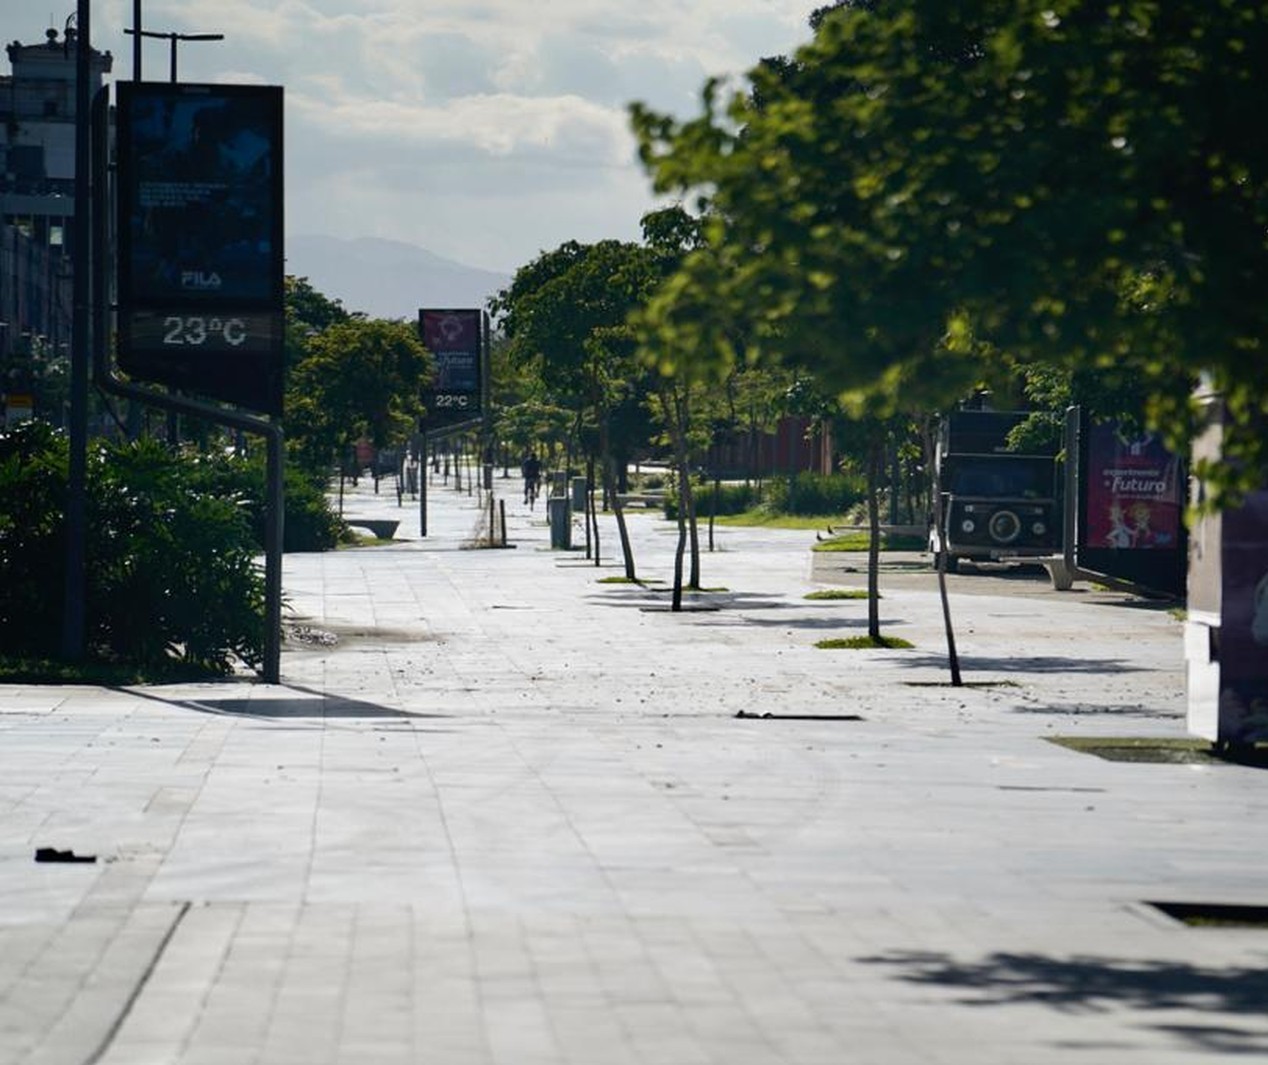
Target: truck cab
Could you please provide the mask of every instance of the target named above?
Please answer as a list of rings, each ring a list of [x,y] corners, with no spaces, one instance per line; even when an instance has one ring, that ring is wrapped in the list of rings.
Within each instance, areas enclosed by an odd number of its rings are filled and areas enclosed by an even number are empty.
[[[936,520],[930,523],[929,548],[936,558],[945,554],[946,568],[952,572],[960,561],[1001,561],[1050,556],[1061,550],[1062,515],[1058,491],[1057,446],[1039,453],[1009,451],[1007,439],[1010,430],[1029,415],[1025,412],[964,410],[951,412],[942,421],[935,456],[936,489],[940,497],[941,528]]]

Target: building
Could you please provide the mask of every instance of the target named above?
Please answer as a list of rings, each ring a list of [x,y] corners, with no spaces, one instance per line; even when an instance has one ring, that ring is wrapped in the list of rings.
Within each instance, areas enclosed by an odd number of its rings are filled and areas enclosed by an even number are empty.
[[[15,41],[6,47],[12,74],[0,77],[0,392],[5,393],[6,409],[30,409],[30,402],[12,403],[10,397],[34,397],[35,410],[57,419],[60,412],[59,386],[66,378],[65,366],[71,338],[71,242],[74,205],[77,38],[73,27],[63,33],[49,28],[42,43],[27,46]],[[112,54],[92,51],[92,90],[95,94],[112,68]]]

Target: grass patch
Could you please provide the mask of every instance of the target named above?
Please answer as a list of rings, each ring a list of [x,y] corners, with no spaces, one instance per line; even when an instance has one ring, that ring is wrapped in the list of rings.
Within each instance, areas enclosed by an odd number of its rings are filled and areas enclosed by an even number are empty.
[[[912,643],[900,637],[889,637],[883,636],[878,639],[874,639],[868,635],[825,639],[816,642],[814,646],[821,649],[883,649],[900,648],[909,649],[915,647]]]
[[[811,550],[819,552],[864,552],[870,549],[871,538],[866,532],[852,532],[816,543]],[[882,536],[881,551],[923,551],[927,549],[927,543],[920,537],[905,535]]]
[[[868,596],[868,591],[860,589],[828,589],[807,593],[803,598],[807,600],[817,601],[836,600],[866,600]]]
[[[758,527],[801,530],[821,530],[833,520],[839,520],[839,515],[826,515],[816,516],[783,514],[775,513],[763,507],[756,507],[738,514],[728,515],[717,515],[714,520],[716,525],[729,526]],[[702,526],[706,526],[708,521],[707,506],[698,501],[698,520]]]
[[[650,585],[664,583],[660,580],[655,578],[651,579],[631,578],[615,575],[596,579],[596,583],[602,584],[619,585],[636,585],[642,587],[646,587]]]
[[[1263,767],[1268,766],[1268,744],[1259,743],[1225,753],[1219,751],[1209,741],[1197,738],[1139,737],[1055,737],[1044,737],[1050,742],[1080,753],[1087,753],[1110,761],[1161,764],[1225,764],[1232,763]]]
[[[134,664],[93,661],[74,663],[51,660],[0,655],[0,684],[84,685],[106,687],[114,687],[138,684],[225,679],[219,675],[175,661],[162,667],[141,667]]]

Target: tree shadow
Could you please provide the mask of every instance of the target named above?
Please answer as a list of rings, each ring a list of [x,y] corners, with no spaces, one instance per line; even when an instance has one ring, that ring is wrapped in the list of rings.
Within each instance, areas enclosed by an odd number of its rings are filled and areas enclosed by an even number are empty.
[[[864,617],[817,616],[796,618],[745,618],[746,624],[762,627],[771,627],[812,631],[855,630],[866,629],[869,621]],[[904,620],[893,618],[882,618],[880,623],[882,628],[890,628],[906,624]]]
[[[982,657],[959,655],[959,661],[963,672],[978,671],[1037,673],[1124,674],[1149,671],[1145,668],[1121,659],[1094,659],[1059,656],[1034,656]],[[947,662],[944,655],[903,655],[894,661],[913,668],[944,668]]]
[[[782,597],[767,594],[724,591],[695,591],[683,589],[683,603],[698,609],[720,610],[766,610],[787,609],[790,604]],[[615,584],[607,585],[601,593],[588,592],[585,597],[587,601],[603,605],[660,609],[672,595],[672,586],[659,583],[654,586]]]
[[[901,951],[859,959],[864,963],[897,969],[896,978],[905,982],[959,990],[957,1001],[965,1006],[1043,1005],[1065,1013],[1100,1013],[1124,1009],[1140,1011],[1194,1010],[1213,1018],[1210,1024],[1156,1023],[1153,1028],[1210,1054],[1268,1055],[1268,1026],[1264,1022],[1264,1004],[1268,999],[1268,969],[1248,967],[1208,968],[1171,960],[1134,960],[1087,956],[1058,958],[1032,953],[996,952],[974,962],[957,961],[944,953]],[[1230,1023],[1236,1017],[1252,1018],[1254,1026]]]
[[[1087,717],[1096,716],[1109,716],[1116,719],[1133,718],[1172,720],[1185,718],[1185,709],[1169,710],[1152,708],[1138,704],[1099,704],[1046,702],[1041,705],[1016,705],[1011,708],[1011,713],[1050,716]]]

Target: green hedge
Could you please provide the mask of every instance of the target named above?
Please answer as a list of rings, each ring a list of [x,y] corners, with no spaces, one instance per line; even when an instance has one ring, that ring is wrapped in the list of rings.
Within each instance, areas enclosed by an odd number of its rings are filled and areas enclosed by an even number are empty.
[[[202,484],[189,463],[152,440],[133,443],[94,442],[87,452],[85,647],[90,661],[133,663],[161,676],[165,670],[225,675],[239,662],[255,668],[262,662],[264,637],[264,584],[247,496]],[[65,435],[37,421],[0,434],[0,644],[6,655],[56,658],[60,649],[66,543],[64,513],[67,489],[68,449]]]
[[[866,498],[866,479],[860,476],[841,473],[827,474],[803,472],[791,477],[774,477],[766,482],[764,503],[775,513],[813,516],[842,514]]]
[[[325,490],[325,479],[304,471],[296,464],[288,462],[284,471],[284,509],[283,542],[284,551],[291,552],[330,550],[337,546],[344,531],[344,523],[330,506]],[[263,452],[244,457],[232,452],[193,456],[187,460],[191,482],[196,488],[239,500],[247,515],[253,535],[260,549],[264,550],[266,516],[265,511],[266,465]]]
[[[719,486],[716,515],[740,514],[761,507],[775,514],[814,516],[842,515],[866,498],[866,483],[864,478],[840,473],[828,475],[804,472],[791,477],[773,477],[763,482],[760,493],[756,484],[726,482]],[[703,518],[711,512],[713,487],[712,481],[693,483],[697,516]],[[671,485],[665,502],[665,516],[672,519],[677,516],[677,498]]]

